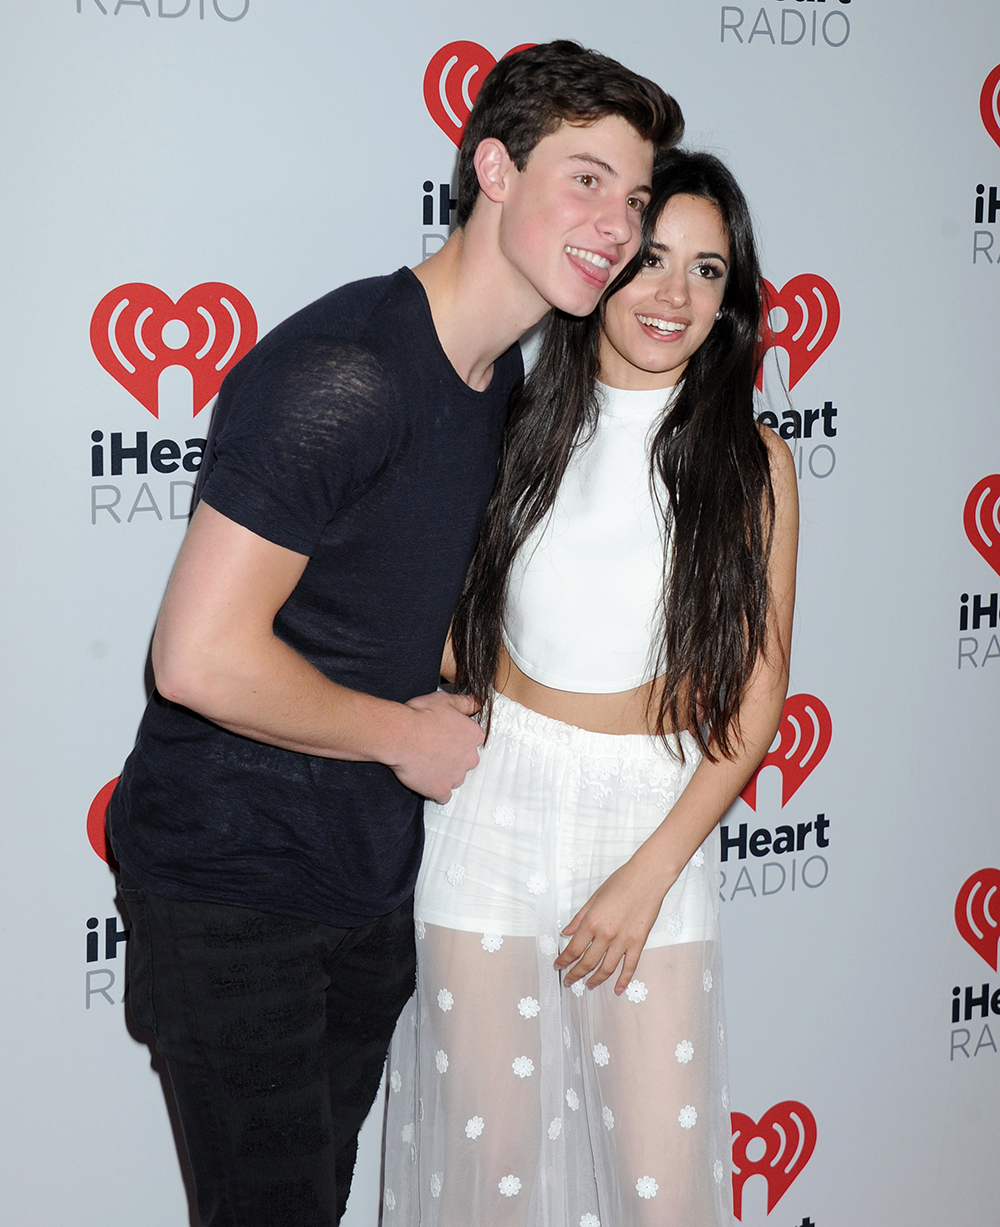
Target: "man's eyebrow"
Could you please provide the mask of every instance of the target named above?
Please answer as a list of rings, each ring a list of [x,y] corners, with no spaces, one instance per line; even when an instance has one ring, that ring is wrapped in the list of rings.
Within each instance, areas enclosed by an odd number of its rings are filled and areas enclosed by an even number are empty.
[[[595,166],[604,171],[610,176],[616,179],[618,178],[618,172],[608,163],[595,155],[584,152],[570,155],[570,160],[583,162]]]
[[[610,164],[593,154],[584,152],[582,153],[569,155],[569,160],[583,162],[596,167],[606,172],[611,178],[618,179],[618,172]],[[651,185],[641,184],[632,189],[634,193],[644,193],[648,195],[652,194]]]

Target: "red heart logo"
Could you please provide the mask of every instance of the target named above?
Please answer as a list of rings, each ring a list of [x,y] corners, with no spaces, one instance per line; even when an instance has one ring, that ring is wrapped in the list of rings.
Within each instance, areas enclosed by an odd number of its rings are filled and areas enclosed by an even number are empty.
[[[987,963],[996,972],[998,968],[998,946],[1000,942],[1000,870],[993,868],[983,868],[968,878],[959,891],[955,905],[955,921],[961,935],[966,941]]]
[[[991,567],[1000,575],[1000,473],[982,478],[973,488],[966,499],[963,518],[965,530],[969,540]]]
[[[112,795],[120,777],[115,777],[104,786],[93,799],[88,811],[86,826],[89,841],[96,854],[104,861],[116,868],[117,864],[107,842],[106,833],[106,813]]]
[[[735,1217],[741,1220],[743,1187],[749,1176],[760,1175],[766,1179],[768,1190],[767,1213],[769,1214],[812,1157],[817,1137],[815,1117],[804,1104],[796,1101],[784,1101],[769,1109],[757,1123],[747,1115],[735,1112],[731,1114],[733,1137],[733,1196]],[[763,1155],[754,1161],[747,1157],[747,1146],[756,1139],[763,1140],[765,1147]]]
[[[168,367],[181,364],[191,372],[193,383],[193,415],[197,415],[216,394],[226,373],[251,349],[257,338],[257,320],[251,304],[237,289],[224,283],[208,282],[189,289],[176,303],[157,287],[144,283],[127,283],[105,294],[92,315],[90,335],[93,352],[105,370],[154,416],[158,418],[158,382],[161,372]]]
[[[830,745],[832,734],[832,722],[828,709],[817,697],[806,694],[797,694],[786,698],[778,731],[778,745],[770,750],[740,795],[752,810],[756,809],[757,778],[764,767],[777,766],[782,774],[782,808],[786,804],[822,759]]]
[[[497,62],[489,51],[477,43],[466,41],[455,41],[441,48],[432,58],[426,68],[423,81],[424,100],[431,117],[456,146],[460,146],[468,118],[483,81]],[[502,58],[533,45],[526,43],[514,47]]]
[[[839,298],[830,283],[818,275],[806,273],[792,278],[779,292],[767,279],[763,281],[763,316],[760,358],[771,348],[776,346],[786,350],[789,360],[789,390],[794,387],[831,343],[839,327],[840,317]],[[770,317],[774,308],[780,308],[787,316],[784,324],[778,331],[773,328]],[[763,371],[760,367],[757,376],[757,389],[762,389]]]
[[[1000,147],[1000,88],[1000,65],[997,65],[988,75],[983,85],[980,97],[980,111],[983,123],[987,131],[996,144]]]

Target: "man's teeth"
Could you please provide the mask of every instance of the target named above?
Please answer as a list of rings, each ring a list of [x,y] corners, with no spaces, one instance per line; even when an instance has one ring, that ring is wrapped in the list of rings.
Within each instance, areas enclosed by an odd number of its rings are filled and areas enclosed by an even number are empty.
[[[565,252],[586,260],[598,267],[602,269],[608,269],[611,265],[610,259],[588,250],[578,248],[566,245]]]
[[[641,323],[654,328],[662,332],[682,332],[686,330],[687,325],[682,323],[677,323],[666,321],[655,317],[651,317],[640,315],[635,316]]]

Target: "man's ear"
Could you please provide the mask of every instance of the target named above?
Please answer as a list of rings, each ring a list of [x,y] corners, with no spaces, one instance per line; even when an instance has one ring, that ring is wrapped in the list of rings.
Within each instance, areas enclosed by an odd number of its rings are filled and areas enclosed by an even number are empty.
[[[480,189],[493,202],[502,203],[506,196],[511,174],[517,171],[504,144],[496,138],[486,138],[479,143],[474,155],[474,164]]]

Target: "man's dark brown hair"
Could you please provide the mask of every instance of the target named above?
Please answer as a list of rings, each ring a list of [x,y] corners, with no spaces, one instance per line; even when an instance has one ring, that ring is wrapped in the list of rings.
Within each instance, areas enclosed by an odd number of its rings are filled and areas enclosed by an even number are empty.
[[[675,145],[683,136],[684,120],[677,102],[653,82],[630,71],[615,60],[568,40],[558,40],[517,51],[497,63],[483,82],[465,130],[459,156],[457,223],[465,225],[478,198],[479,186],[473,159],[480,141],[492,137],[502,142],[518,170],[523,171],[530,155],[541,139],[557,130],[563,121],[586,126],[612,114],[624,118],[640,136],[654,144],[656,160]]]

